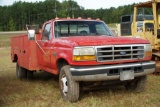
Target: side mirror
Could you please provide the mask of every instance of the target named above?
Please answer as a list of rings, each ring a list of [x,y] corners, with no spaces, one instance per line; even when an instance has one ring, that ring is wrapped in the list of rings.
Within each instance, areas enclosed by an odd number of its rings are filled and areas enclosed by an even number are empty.
[[[28,30],[28,39],[31,40],[35,40],[35,30]]]

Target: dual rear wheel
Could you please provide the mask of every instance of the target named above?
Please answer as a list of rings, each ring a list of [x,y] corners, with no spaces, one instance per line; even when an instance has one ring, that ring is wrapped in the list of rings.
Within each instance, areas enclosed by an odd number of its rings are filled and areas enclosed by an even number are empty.
[[[20,79],[25,79],[26,78],[30,79],[33,78],[33,71],[30,71],[20,66],[19,65],[17,61],[16,68],[16,77]]]

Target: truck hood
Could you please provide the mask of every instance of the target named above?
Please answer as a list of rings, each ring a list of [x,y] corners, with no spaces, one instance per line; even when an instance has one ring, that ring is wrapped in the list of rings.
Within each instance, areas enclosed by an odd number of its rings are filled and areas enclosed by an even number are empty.
[[[59,39],[63,40],[70,42],[68,43],[75,42],[80,46],[91,46],[95,45],[93,46],[98,45],[119,45],[124,44],[122,45],[127,44],[145,44],[147,43],[148,45],[149,41],[142,39],[138,38],[124,37],[108,36],[76,36],[72,37],[61,38]]]

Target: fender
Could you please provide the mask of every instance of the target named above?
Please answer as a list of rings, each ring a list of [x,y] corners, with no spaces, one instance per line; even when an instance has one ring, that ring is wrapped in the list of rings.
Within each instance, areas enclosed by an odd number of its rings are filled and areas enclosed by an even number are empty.
[[[72,59],[70,54],[70,56],[66,53],[60,53],[57,58],[56,63],[57,64],[59,59],[61,59],[61,58],[67,61],[69,65],[70,64],[72,63],[71,59]]]

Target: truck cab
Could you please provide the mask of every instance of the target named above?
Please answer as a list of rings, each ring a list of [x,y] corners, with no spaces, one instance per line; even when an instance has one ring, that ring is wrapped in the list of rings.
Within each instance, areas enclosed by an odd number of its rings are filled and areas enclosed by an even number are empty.
[[[81,87],[80,83],[91,82],[95,82],[99,81],[101,83],[106,82],[110,84],[116,82],[124,85],[128,89],[134,89],[138,92],[144,91],[145,87],[146,79],[146,75],[154,72],[155,68],[155,62],[150,61],[152,54],[152,49],[151,45],[149,41],[138,38],[134,38],[120,37],[114,36],[104,22],[100,20],[90,19],[74,18],[76,19],[67,18],[61,19],[57,18],[45,22],[40,33],[36,33],[34,29],[28,30],[28,34],[15,37],[11,37],[11,57],[12,61],[17,63],[16,70],[17,78],[28,78],[28,76],[32,75],[34,71],[43,70],[59,76],[59,85],[61,94],[63,99],[71,102],[75,102],[79,100],[80,89]]]

